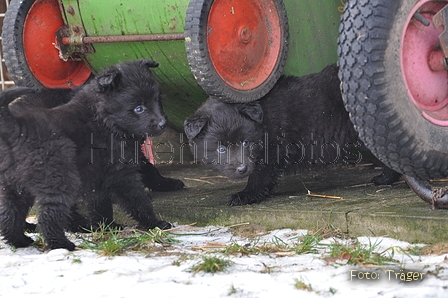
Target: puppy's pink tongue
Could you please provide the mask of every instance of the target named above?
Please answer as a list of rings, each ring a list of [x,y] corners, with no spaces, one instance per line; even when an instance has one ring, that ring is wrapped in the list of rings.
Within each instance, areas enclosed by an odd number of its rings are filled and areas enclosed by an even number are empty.
[[[141,149],[144,155],[150,163],[154,165],[155,163],[153,151],[152,145],[151,141],[149,137],[147,137],[141,147]]]

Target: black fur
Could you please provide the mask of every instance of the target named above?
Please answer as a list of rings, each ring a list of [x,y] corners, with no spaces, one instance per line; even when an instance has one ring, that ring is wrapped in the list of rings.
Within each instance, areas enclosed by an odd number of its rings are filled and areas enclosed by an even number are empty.
[[[25,87],[18,87],[14,89],[8,89],[7,94],[19,93],[11,102],[8,106],[9,110],[14,116],[18,117],[29,112],[31,112],[35,109],[39,109],[44,108],[48,109],[53,108],[60,105],[65,104],[73,97],[80,88],[70,89],[62,89],[64,88],[56,89],[44,89],[40,92],[36,92],[29,88]],[[22,96],[30,93],[33,93],[33,96]],[[2,97],[6,96],[4,93]]]
[[[183,125],[192,150],[200,161],[210,164],[220,172],[232,178],[248,177],[248,182],[244,190],[232,196],[230,205],[242,205],[260,202],[270,195],[282,173],[294,173],[300,169],[308,169],[315,166],[322,166],[338,162],[349,163],[357,163],[362,159],[361,151],[365,149],[356,132],[343,105],[340,90],[340,82],[338,78],[338,69],[336,65],[330,65],[320,72],[301,77],[283,76],[269,93],[257,102],[245,104],[229,104],[210,97]],[[374,181],[384,184],[393,183],[400,175],[391,170],[395,175],[376,177]]]
[[[9,109],[14,116],[19,116],[25,113],[41,108],[49,109],[67,103],[77,93],[80,88],[70,89],[53,89],[49,90],[45,89],[30,96],[21,96],[20,93],[29,92],[34,92],[30,89],[26,88],[17,88],[17,91],[7,91],[9,92],[18,94],[13,102],[9,104]],[[149,162],[143,155],[140,161],[140,171],[144,185],[150,190],[163,192],[180,190],[186,185],[180,180],[162,176],[155,166]],[[144,141],[146,136],[142,136],[140,143],[140,146]],[[12,93],[11,96],[15,96]]]
[[[0,152],[2,156],[0,163],[0,229],[5,241],[17,247],[25,247],[33,241],[23,233],[28,226],[25,221],[28,211],[35,202],[39,205],[38,227],[50,249],[61,248],[74,250],[74,244],[65,237],[64,229],[74,229],[84,219],[76,210],[76,204],[88,212],[88,225],[95,227],[102,222],[108,225],[113,223],[112,203],[117,203],[136,220],[141,228],[148,229],[156,227],[169,228],[171,224],[156,218],[150,198],[144,188],[136,161],[140,158],[136,154],[141,134],[157,135],[162,133],[167,121],[160,102],[158,83],[149,68],[158,65],[149,59],[120,63],[105,69],[94,80],[74,91],[67,103],[51,108],[17,109],[13,114],[7,106],[17,97],[56,99],[58,93],[53,90],[46,90],[37,95],[24,88],[7,90],[0,94]]]
[[[163,192],[174,191],[182,189],[185,185],[181,180],[162,176],[155,166],[147,161],[144,157],[141,160],[140,171],[142,179],[144,186],[151,190],[156,191]]]

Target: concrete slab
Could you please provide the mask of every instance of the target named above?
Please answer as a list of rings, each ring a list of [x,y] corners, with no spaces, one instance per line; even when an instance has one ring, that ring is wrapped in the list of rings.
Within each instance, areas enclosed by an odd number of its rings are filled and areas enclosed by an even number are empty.
[[[233,207],[228,205],[230,195],[244,189],[246,180],[235,181],[218,175],[206,166],[186,164],[157,165],[163,175],[183,180],[186,185],[184,190],[169,193],[153,192],[152,197],[156,212],[165,220],[182,224],[198,223],[196,225],[229,225],[247,223],[263,226],[267,229],[296,228],[315,230],[323,227],[332,226],[352,236],[387,236],[414,243],[448,242],[448,210],[432,210],[431,206],[424,202],[411,191],[403,181],[398,182],[392,186],[375,186],[369,182],[373,176],[380,174],[382,170],[366,165],[362,166],[338,167],[285,177],[281,180],[273,195],[262,203],[247,206]],[[307,196],[308,190],[314,194],[341,197],[341,199],[313,197]]]

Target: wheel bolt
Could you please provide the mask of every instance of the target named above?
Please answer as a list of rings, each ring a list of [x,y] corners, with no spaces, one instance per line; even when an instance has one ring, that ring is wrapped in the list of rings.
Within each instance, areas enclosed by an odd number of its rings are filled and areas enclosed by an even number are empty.
[[[251,34],[252,34],[250,29],[246,27],[245,27],[240,30],[240,42],[248,44],[251,39]]]

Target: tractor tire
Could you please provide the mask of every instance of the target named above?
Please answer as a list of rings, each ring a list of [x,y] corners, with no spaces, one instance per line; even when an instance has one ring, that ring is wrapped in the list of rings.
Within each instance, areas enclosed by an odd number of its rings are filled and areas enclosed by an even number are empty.
[[[191,0],[186,14],[185,31],[185,43],[187,55],[191,70],[198,83],[206,93],[227,102],[239,103],[250,102],[260,98],[270,91],[280,76],[286,63],[289,36],[287,14],[282,0],[253,0],[243,1],[215,0]]]
[[[349,0],[347,4],[341,21],[338,49],[342,95],[351,119],[361,139],[376,157],[391,168],[403,174],[423,180],[448,176],[448,74],[439,61],[431,58],[440,56],[440,45],[438,37],[444,28],[434,28],[433,23],[433,16],[446,5],[448,1],[410,0]],[[425,20],[418,19],[421,15]],[[432,61],[436,66],[431,65]]]
[[[70,88],[81,85],[89,79],[91,73],[87,66],[81,61],[70,60],[64,61],[59,56],[59,51],[56,47],[56,31],[64,24],[57,0],[12,0],[6,12],[2,29],[2,46],[6,66],[15,84],[39,90],[45,87],[50,88]]]

